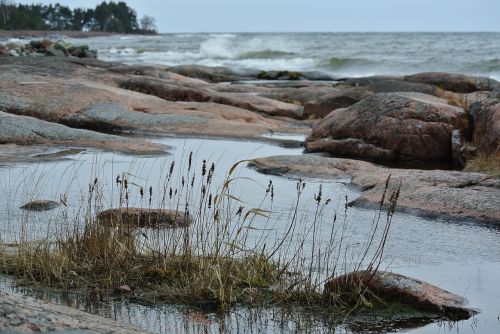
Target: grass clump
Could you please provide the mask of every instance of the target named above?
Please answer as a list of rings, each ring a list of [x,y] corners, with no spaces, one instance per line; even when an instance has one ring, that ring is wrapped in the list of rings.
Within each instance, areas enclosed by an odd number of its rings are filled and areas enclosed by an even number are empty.
[[[350,272],[377,272],[382,261],[384,248],[399,192],[382,196],[379,209],[373,220],[369,234],[358,255],[354,255],[346,234],[348,202],[346,198],[342,214],[325,215],[326,209],[333,205],[331,198],[324,198],[321,184],[315,194],[313,205],[303,199],[306,183],[300,179],[296,182],[295,200],[290,207],[288,218],[275,238],[269,237],[274,229],[273,206],[276,196],[272,180],[263,190],[261,204],[255,207],[250,206],[234,194],[239,178],[236,171],[243,161],[232,166],[221,183],[216,185],[214,181],[215,165],[203,160],[200,169],[195,170],[191,152],[185,166],[177,174],[175,161],[166,170],[161,183],[154,186],[139,183],[147,181],[126,173],[118,175],[113,186],[117,206],[126,211],[134,201],[144,204],[144,210],[166,209],[179,211],[191,218],[191,223],[174,228],[165,228],[157,224],[141,227],[116,219],[103,223],[98,217],[104,206],[104,185],[96,177],[89,185],[85,203],[78,216],[70,219],[64,213],[61,219],[68,220],[42,240],[32,241],[26,233],[21,236],[15,252],[0,252],[0,271],[22,279],[24,284],[34,284],[45,287],[55,287],[66,291],[80,291],[88,296],[102,296],[125,285],[130,287],[131,299],[150,303],[163,302],[189,304],[225,309],[235,304],[258,305],[277,305],[326,306],[344,312],[378,306],[380,300],[364,287],[362,280],[344,282],[333,297],[324,291],[325,282],[329,282]],[[304,205],[312,209],[313,213],[307,218],[301,210]],[[389,209],[386,214],[383,208],[388,204]]]
[[[483,153],[479,153],[477,156],[467,162],[465,167],[465,171],[476,172],[481,172],[489,174],[495,177],[500,177],[500,154],[498,153],[489,154]]]

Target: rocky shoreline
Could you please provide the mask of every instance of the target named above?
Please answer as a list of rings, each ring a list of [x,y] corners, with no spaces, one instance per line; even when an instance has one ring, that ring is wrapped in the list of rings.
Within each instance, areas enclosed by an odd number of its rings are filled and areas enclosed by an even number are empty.
[[[60,37],[78,38],[101,37],[107,36],[120,35],[116,33],[93,31],[72,31],[68,30],[58,31],[36,30],[0,30],[0,38],[51,38],[55,36],[59,38]]]
[[[334,170],[338,164],[355,166],[355,170],[344,171],[361,189],[367,189],[355,204],[369,207],[379,194],[379,185],[390,173],[395,181],[400,179],[410,189],[401,198],[400,209],[436,217],[494,222],[500,219],[498,199],[500,195],[498,179],[481,174],[445,171],[452,168],[460,169],[479,152],[498,159],[500,148],[500,84],[491,79],[444,73],[426,73],[403,77],[375,77],[333,80],[322,73],[280,72],[245,71],[197,66],[180,66],[126,65],[87,58],[57,57],[0,57],[0,161],[34,161],[50,147],[86,147],[123,152],[129,154],[166,154],[169,147],[151,143],[143,135],[213,137],[274,142],[286,145],[291,143],[264,137],[276,133],[293,133],[309,136],[305,143],[306,152],[321,152],[334,158]],[[284,168],[292,174],[297,163],[309,166],[312,174],[316,165],[331,164],[329,158],[305,155],[301,157],[262,160],[255,163],[262,170],[272,171],[269,163],[282,174]],[[360,161],[353,163],[342,158],[351,158],[379,163],[391,167],[387,169]],[[369,174],[364,179],[360,181],[356,173]],[[438,197],[443,205],[431,205]],[[143,138],[123,137],[135,133]],[[426,189],[421,194],[416,195],[415,189]],[[322,177],[327,177],[331,171],[326,170]]]
[[[402,185],[397,210],[413,214],[452,220],[500,224],[500,178],[486,174],[460,171],[477,153],[495,157],[500,154],[500,83],[490,79],[443,73],[426,73],[404,77],[334,78],[318,72],[261,71],[257,70],[236,71],[231,69],[190,66],[125,65],[72,54],[69,50],[50,57],[0,57],[0,163],[6,164],[18,161],[31,162],[62,158],[66,154],[77,154],[81,148],[93,148],[130,154],[167,155],[169,147],[153,143],[144,135],[212,137],[271,142],[287,146],[290,142],[264,137],[270,134],[298,134],[307,136],[304,155],[268,157],[252,161],[249,165],[264,173],[349,180],[362,194],[349,205],[374,208],[379,206],[388,176],[390,192]],[[0,292],[0,306],[17,321],[21,329],[42,330],[55,325],[42,322],[48,317],[43,312],[60,314],[65,317],[68,311]],[[99,327],[83,327],[71,320],[59,323],[62,329],[74,328],[113,332],[140,332],[135,329],[88,318],[82,321]],[[378,287],[384,281],[408,283],[408,279],[388,274],[374,282]],[[37,314],[38,323],[28,321],[32,315],[11,313],[14,306]],[[412,284],[423,286],[434,295],[435,289],[412,279]],[[449,307],[462,307],[466,301],[457,297],[457,303]],[[18,326],[0,322],[0,329]],[[85,317],[75,313],[72,317]]]

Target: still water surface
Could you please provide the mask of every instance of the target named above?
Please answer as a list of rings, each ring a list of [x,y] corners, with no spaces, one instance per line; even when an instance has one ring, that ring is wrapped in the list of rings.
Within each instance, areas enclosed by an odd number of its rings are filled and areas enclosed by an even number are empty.
[[[69,215],[76,214],[84,201],[89,182],[97,176],[104,185],[104,204],[109,207],[116,205],[115,177],[122,172],[129,172],[131,180],[146,187],[155,185],[175,159],[177,168],[186,164],[188,152],[193,151],[197,168],[201,168],[202,159],[216,163],[215,183],[221,182],[230,166],[239,160],[283,154],[292,155],[302,154],[301,150],[251,142],[208,139],[164,138],[157,141],[171,146],[172,155],[164,157],[135,157],[106,152],[88,151],[79,154],[71,159],[33,164],[16,164],[0,167],[0,234],[4,242],[14,242],[19,236],[19,220],[38,222],[29,226],[29,232],[35,237],[46,237],[60,210],[42,213],[27,213],[17,209],[22,203],[35,198],[51,198],[57,200],[62,196],[67,198]],[[418,278],[465,297],[470,301],[470,306],[481,310],[480,314],[469,320],[451,324],[431,324],[409,330],[410,333],[478,333],[495,334],[500,332],[500,286],[500,229],[491,226],[423,218],[397,213],[393,220],[386,249],[384,263],[390,270]],[[236,308],[223,317],[197,312],[178,306],[149,307],[123,302],[118,302],[93,311],[157,332],[167,333],[226,332],[316,332],[333,331],[337,333],[352,332],[377,331],[377,328],[344,326],[328,327],[329,320],[315,314],[304,314],[270,309],[259,312]],[[269,238],[276,238],[282,234],[295,195],[296,179],[263,175],[243,165],[238,171],[240,180],[234,190],[236,195],[242,198],[249,207],[260,203],[270,179],[273,183],[276,195],[272,208],[275,218]],[[320,234],[329,231],[330,216],[337,207],[340,215],[346,195],[350,201],[359,195],[359,191],[348,186],[348,180],[333,180],[306,179],[302,208],[305,219],[310,219],[314,194],[322,183],[324,198],[331,198],[333,205],[319,229]],[[365,240],[376,211],[352,208],[347,213],[349,241],[354,244]],[[139,196],[131,197],[131,205],[144,205]],[[388,329],[378,329],[384,333]]]

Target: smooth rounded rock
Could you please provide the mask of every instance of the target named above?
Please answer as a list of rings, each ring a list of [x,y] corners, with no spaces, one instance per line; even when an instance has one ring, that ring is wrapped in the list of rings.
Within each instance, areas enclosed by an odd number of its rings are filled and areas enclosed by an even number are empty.
[[[383,301],[390,303],[398,303],[408,305],[419,310],[431,312],[455,320],[460,320],[467,319],[477,313],[476,310],[466,307],[467,300],[462,297],[421,280],[390,272],[359,271],[336,277],[326,282],[324,288],[324,296],[328,301],[335,297],[340,290],[356,286],[361,287],[374,294]]]
[[[184,212],[173,210],[150,208],[120,208],[118,209],[108,209],[97,214],[97,219],[101,224],[114,226],[120,224],[135,227],[158,227],[158,226],[170,228],[186,227],[191,223],[191,219]]]
[[[305,146],[307,152],[326,152],[333,156],[355,158],[375,161],[386,164],[397,163],[405,164],[409,166],[421,166],[427,164],[435,164],[452,165],[452,153],[451,136],[453,130],[458,129],[466,133],[470,130],[468,116],[462,108],[449,105],[444,101],[430,95],[415,93],[390,93],[375,95],[364,99],[348,108],[334,110],[315,127]]]

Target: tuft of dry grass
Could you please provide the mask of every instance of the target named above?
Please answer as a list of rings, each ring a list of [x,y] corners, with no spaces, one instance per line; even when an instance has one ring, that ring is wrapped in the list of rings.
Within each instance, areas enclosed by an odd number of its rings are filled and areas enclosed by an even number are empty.
[[[473,159],[468,161],[465,167],[465,171],[476,172],[481,172],[489,174],[495,177],[500,177],[500,153],[496,153],[489,155],[484,153],[480,153]]]
[[[47,233],[47,238],[34,242],[26,235],[21,237],[15,252],[0,252],[0,271],[22,279],[24,284],[34,284],[59,288],[66,292],[72,290],[84,291],[89,298],[100,298],[124,285],[131,287],[133,299],[140,301],[182,303],[225,309],[236,303],[252,305],[268,304],[279,305],[324,306],[345,312],[374,306],[369,300],[375,300],[360,281],[343,282],[335,302],[323,296],[324,283],[353,271],[376,272],[381,264],[389,230],[399,194],[399,189],[391,194],[384,194],[360,254],[353,255],[346,235],[348,200],[341,207],[344,215],[325,216],[325,210],[333,205],[332,200],[324,197],[321,184],[311,205],[302,197],[306,184],[301,178],[296,182],[296,193],[283,234],[275,240],[269,239],[275,196],[274,186],[271,181],[264,190],[261,205],[247,208],[244,201],[232,193],[238,186],[237,168],[245,161],[240,161],[232,166],[221,184],[214,184],[215,165],[203,160],[200,170],[195,170],[191,152],[184,166],[178,166],[172,161],[161,182],[154,187],[131,181],[132,175],[125,173],[118,175],[114,186],[118,195],[118,206],[126,210],[134,196],[146,203],[148,210],[154,210],[153,203],[159,203],[160,208],[184,211],[185,217],[192,217],[192,225],[184,225],[176,229],[148,226],[139,229],[119,219],[103,225],[97,217],[103,206],[103,186],[97,177],[89,183],[82,217],[76,217],[56,233]],[[314,214],[306,220],[300,210],[304,206],[313,208]],[[319,235],[319,227],[329,223],[329,232]],[[389,188],[389,177],[386,183],[386,193]],[[349,269],[346,263],[356,263]]]

